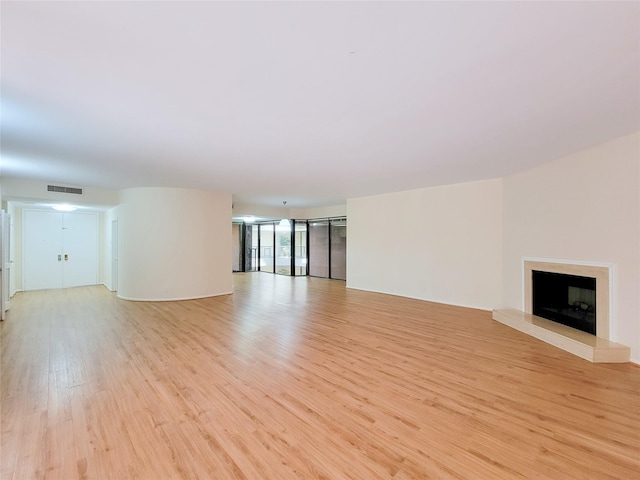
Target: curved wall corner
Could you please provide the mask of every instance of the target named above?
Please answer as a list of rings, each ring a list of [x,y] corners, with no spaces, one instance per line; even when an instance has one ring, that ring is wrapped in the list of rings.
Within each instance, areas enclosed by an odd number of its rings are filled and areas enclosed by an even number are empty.
[[[120,192],[120,202],[118,220],[119,249],[118,286],[118,297],[129,300],[158,301],[193,299],[232,293],[231,234],[232,201],[231,194],[180,188],[153,188],[127,188]]]

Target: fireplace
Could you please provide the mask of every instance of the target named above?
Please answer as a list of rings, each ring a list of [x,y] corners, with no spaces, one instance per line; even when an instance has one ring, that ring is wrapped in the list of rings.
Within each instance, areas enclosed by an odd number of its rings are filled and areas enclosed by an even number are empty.
[[[555,260],[524,258],[523,262],[524,312],[572,327],[601,338],[610,339],[610,280],[611,266],[604,264],[571,263]]]
[[[596,336],[596,278],[535,270],[532,270],[532,313],[537,316],[545,318],[591,334]]]
[[[622,363],[630,361],[630,347],[611,341],[610,330],[613,273],[615,268],[613,264],[533,258],[522,258],[523,281],[522,285],[523,303],[522,310],[512,308],[493,310],[493,316],[495,320],[580,357],[591,362],[604,363]],[[538,297],[541,293],[544,300],[539,301]]]

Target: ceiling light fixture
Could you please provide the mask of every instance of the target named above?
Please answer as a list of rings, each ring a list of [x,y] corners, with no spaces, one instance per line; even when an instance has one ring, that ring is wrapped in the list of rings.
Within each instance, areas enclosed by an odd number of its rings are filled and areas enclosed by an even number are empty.
[[[78,207],[66,204],[60,204],[58,205],[53,205],[52,208],[58,211],[65,212],[71,212],[77,210]]]
[[[282,218],[279,223],[279,226],[282,227],[287,228],[291,228],[290,220],[286,218]],[[283,201],[283,207],[286,207],[286,201]]]

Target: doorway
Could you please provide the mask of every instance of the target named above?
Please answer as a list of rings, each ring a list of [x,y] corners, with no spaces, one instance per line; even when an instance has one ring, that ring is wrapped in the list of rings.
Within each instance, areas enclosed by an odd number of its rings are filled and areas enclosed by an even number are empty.
[[[40,210],[24,210],[23,225],[23,290],[32,290],[63,288],[86,285],[96,285],[98,278],[98,253],[97,214],[89,213],[65,213]]]

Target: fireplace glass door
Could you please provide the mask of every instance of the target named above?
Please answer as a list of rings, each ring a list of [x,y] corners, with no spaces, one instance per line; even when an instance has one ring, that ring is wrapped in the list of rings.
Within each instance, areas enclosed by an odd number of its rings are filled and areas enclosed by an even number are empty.
[[[545,318],[591,334],[596,335],[596,278],[532,270],[532,314]]]

